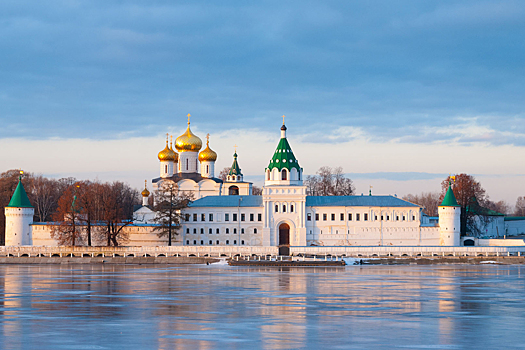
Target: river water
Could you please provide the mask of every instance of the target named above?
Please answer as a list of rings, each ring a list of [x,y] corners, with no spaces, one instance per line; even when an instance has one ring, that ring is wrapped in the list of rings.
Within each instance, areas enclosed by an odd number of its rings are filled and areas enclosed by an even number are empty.
[[[0,348],[5,349],[329,349],[464,349],[525,348],[525,267],[494,265],[372,266],[349,266],[345,268],[280,268],[232,267],[214,264],[209,266],[65,265],[0,265]]]

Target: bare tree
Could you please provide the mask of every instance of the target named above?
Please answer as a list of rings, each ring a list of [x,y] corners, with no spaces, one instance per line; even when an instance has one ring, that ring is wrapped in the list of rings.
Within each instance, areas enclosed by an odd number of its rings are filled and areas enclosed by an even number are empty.
[[[220,171],[219,176],[218,178],[222,180],[222,181],[226,181],[231,167],[225,167]]]
[[[114,181],[116,182],[103,184],[98,187],[98,194],[101,207],[100,218],[97,220],[103,225],[98,234],[106,242],[107,246],[117,246],[128,239],[127,234],[123,229],[132,223],[133,205],[139,203],[139,195],[137,191],[126,184],[118,181]]]
[[[495,212],[506,215],[510,213],[511,212],[511,208],[509,204],[503,200],[496,202],[491,201],[487,195],[483,204],[484,207]]]
[[[454,183],[452,188],[457,201],[461,208],[461,235],[465,235],[469,232],[475,235],[480,235],[484,233],[479,230],[476,220],[480,221],[483,227],[489,219],[485,212],[487,210],[480,205],[485,202],[485,191],[472,175],[464,174],[460,174],[453,177],[449,177],[442,181],[442,191],[440,197],[440,202],[442,201],[449,186],[449,183]]]
[[[518,197],[516,202],[514,214],[516,216],[525,216],[525,197],[523,196],[519,196],[521,197]]]
[[[188,207],[193,199],[193,193],[181,191],[179,191],[178,185],[172,181],[164,181],[161,186],[156,192],[156,215],[154,220],[157,225],[153,231],[157,233],[159,237],[168,236],[168,245],[171,247],[173,236],[178,234],[177,230],[179,229],[181,223],[184,219],[182,212],[183,209]]]
[[[259,187],[255,185],[253,185],[252,188],[252,194],[255,195],[262,195],[262,188]]]
[[[38,222],[45,222],[50,221],[54,212],[56,212],[58,204],[58,200],[62,194],[63,188],[59,183],[58,180],[45,178],[41,174],[33,178],[30,194],[35,211],[35,215]]]
[[[82,242],[82,221],[77,194],[77,185],[73,184],[66,189],[58,200],[58,206],[57,210],[54,214],[55,223],[51,231],[51,237],[58,241],[59,246],[60,245],[74,246]]]
[[[317,175],[307,176],[304,182],[307,188],[307,195],[328,196],[342,196],[354,194],[355,188],[351,179],[346,177],[345,176],[341,167],[333,168],[327,166],[323,166],[317,171]]]
[[[430,216],[438,216],[438,207],[440,203],[440,194],[435,192],[424,192],[419,195],[408,194],[402,198],[405,200],[423,207],[423,212]]]

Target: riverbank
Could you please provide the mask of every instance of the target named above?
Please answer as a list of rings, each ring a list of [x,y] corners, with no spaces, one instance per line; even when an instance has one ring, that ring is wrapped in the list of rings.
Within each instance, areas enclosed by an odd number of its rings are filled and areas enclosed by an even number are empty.
[[[387,258],[359,259],[355,259],[354,265],[360,264],[361,260],[363,265],[423,265],[446,264],[497,264],[508,265],[525,264],[525,257],[521,256],[493,256],[491,257],[437,257],[429,258],[425,257],[423,258],[419,257],[415,258],[408,257],[394,258]]]
[[[139,265],[146,264],[182,265],[187,264],[210,264],[217,263],[225,259],[221,259],[208,257],[165,257],[160,257],[0,257],[0,265],[5,264],[116,264],[120,265],[133,264]],[[379,258],[343,258],[347,265],[424,265],[447,264],[487,264],[518,265],[525,264],[525,257],[521,256],[463,257],[452,257],[413,257]],[[334,265],[343,266],[340,261],[306,260],[296,259],[293,263],[289,261],[248,261],[243,259],[238,261],[232,260],[231,266],[289,266],[304,267],[309,266]]]
[[[122,264],[172,264],[176,265],[183,264],[209,264],[219,262],[220,259],[205,257],[0,257],[0,264]]]

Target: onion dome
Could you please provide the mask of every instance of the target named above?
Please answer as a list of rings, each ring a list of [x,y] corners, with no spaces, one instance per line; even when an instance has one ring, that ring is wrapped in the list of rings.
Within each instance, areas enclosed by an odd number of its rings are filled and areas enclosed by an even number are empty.
[[[150,193],[147,188],[147,180],[145,180],[145,187],[143,191],[141,193],[142,196],[145,197],[149,197]]]
[[[189,119],[191,114],[188,114],[188,126],[186,132],[182,135],[177,138],[175,144],[175,148],[180,152],[184,152],[188,151],[197,152],[202,148],[202,143],[201,139],[192,133],[190,129],[190,123]]]
[[[174,160],[178,159],[178,155],[172,150],[168,147],[168,137],[166,140],[166,144],[165,148],[161,151],[159,152],[158,157],[159,161],[176,161]]]
[[[207,161],[216,161],[217,159],[217,153],[210,149],[209,146],[209,133],[207,136],[207,141],[206,148],[202,151],[199,154],[198,158],[200,162]]]
[[[174,162],[178,162],[178,157],[179,159],[178,153],[176,153],[173,149],[173,137],[174,136],[170,135],[170,148],[169,146],[170,151],[172,151],[175,155]]]

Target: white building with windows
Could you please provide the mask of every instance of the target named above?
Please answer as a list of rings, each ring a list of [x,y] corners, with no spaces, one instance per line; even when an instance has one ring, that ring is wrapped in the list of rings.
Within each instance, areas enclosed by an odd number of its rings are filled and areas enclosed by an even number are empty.
[[[451,188],[440,207],[438,224],[423,219],[422,207],[393,196],[360,195],[356,196],[308,196],[303,181],[303,171],[288,142],[286,125],[282,125],[278,143],[268,165],[264,170],[265,180],[261,195],[252,195],[252,183],[244,181],[236,150],[233,156],[233,162],[225,182],[215,176],[215,164],[218,154],[211,149],[208,135],[205,149],[201,151],[202,140],[191,132],[189,114],[187,131],[177,138],[173,150],[173,142],[166,141],[165,147],[158,155],[160,166],[160,176],[152,180],[153,190],[159,189],[165,181],[177,182],[179,190],[192,192],[195,200],[184,212],[185,219],[180,228],[174,244],[188,246],[243,246],[278,247],[281,254],[288,254],[290,246],[454,246],[459,245],[459,211]],[[134,224],[126,227],[130,239],[122,245],[137,246],[161,246],[167,244],[167,240],[153,233],[155,212],[148,205],[149,192],[146,187],[142,193],[144,201],[134,212]],[[10,207],[6,208],[7,220],[6,235],[20,234],[14,227],[27,226],[32,239],[24,240],[6,237],[6,242],[22,245],[29,241],[34,245],[53,245],[50,235],[51,225],[46,223],[17,223],[16,220],[26,220],[19,216],[15,216],[10,213],[28,209]],[[16,200],[13,204],[27,202]]]
[[[265,170],[265,181],[262,196],[252,194],[251,183],[244,182],[236,151],[226,182],[215,178],[213,171],[217,154],[210,149],[208,140],[206,149],[198,153],[203,142],[191,132],[188,121],[188,131],[177,139],[175,146],[179,154],[170,156],[174,165],[168,165],[166,169],[176,169],[180,171],[164,175],[162,167],[160,177],[152,180],[155,189],[164,181],[176,181],[182,191],[193,191],[196,200],[184,211],[185,219],[180,230],[178,244],[189,246],[279,246],[284,255],[291,246],[427,246],[459,243],[459,225],[442,230],[435,224],[422,222],[422,207],[393,196],[307,196],[303,180],[303,171],[287,139],[287,129],[283,122],[278,144]],[[445,219],[454,223],[459,219],[459,211],[443,203],[441,207]],[[167,158],[163,155],[173,149],[167,146],[158,156],[161,163]],[[200,173],[195,172],[193,167],[194,159],[200,162]],[[176,165],[178,159],[187,159],[186,163]]]

